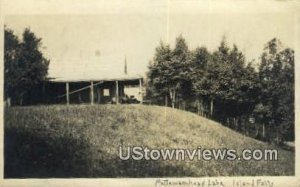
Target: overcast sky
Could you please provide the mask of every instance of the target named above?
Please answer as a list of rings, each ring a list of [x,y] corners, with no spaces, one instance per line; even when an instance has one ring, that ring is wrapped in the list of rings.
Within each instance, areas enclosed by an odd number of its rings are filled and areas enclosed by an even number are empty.
[[[217,48],[223,36],[225,35],[229,45],[236,44],[246,55],[248,61],[254,59],[258,62],[265,43],[274,37],[279,38],[285,46],[294,48],[295,36],[295,23],[294,10],[291,2],[260,1],[239,3],[232,0],[232,4],[216,3],[209,1],[202,3],[195,1],[114,1],[110,3],[106,1],[95,1],[91,0],[85,1],[65,1],[61,4],[53,0],[43,1],[33,6],[28,6],[30,0],[25,0],[14,6],[7,1],[3,5],[12,9],[5,8],[6,12],[4,23],[19,35],[23,32],[24,28],[29,27],[37,36],[42,38],[45,54],[50,60],[49,76],[62,78],[81,77],[100,74],[118,74],[123,73],[125,56],[127,58],[128,70],[129,74],[144,74],[147,70],[148,63],[153,57],[156,48],[161,40],[174,46],[175,38],[182,33],[191,50],[198,46],[205,46],[211,51]]]

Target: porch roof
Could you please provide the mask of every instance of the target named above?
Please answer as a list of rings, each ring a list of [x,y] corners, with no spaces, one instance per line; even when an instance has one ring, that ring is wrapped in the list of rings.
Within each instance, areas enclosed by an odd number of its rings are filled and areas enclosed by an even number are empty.
[[[143,79],[143,76],[141,75],[127,75],[123,74],[125,75],[115,76],[100,76],[102,75],[94,76],[87,76],[83,78],[73,77],[64,78],[62,77],[49,78],[49,81],[52,82],[62,83],[69,82],[82,82],[107,81],[133,81],[141,79]]]

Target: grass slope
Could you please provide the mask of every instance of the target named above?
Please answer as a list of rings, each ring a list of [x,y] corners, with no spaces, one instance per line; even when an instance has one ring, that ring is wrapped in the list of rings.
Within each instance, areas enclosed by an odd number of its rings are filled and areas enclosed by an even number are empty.
[[[118,154],[119,145],[128,146],[146,146],[150,148],[183,148],[194,149],[200,146],[205,149],[212,148],[219,148],[236,149],[240,152],[244,149],[266,149],[275,148],[270,145],[242,135],[215,122],[188,112],[157,106],[129,105],[72,105],[68,106],[57,105],[50,106],[14,107],[5,109],[5,177],[9,178],[14,177],[118,177],[194,176],[250,176],[273,175],[294,175],[294,153],[280,149],[278,155],[280,161],[205,161],[201,160],[185,161],[148,161],[144,160],[138,161],[120,161]]]

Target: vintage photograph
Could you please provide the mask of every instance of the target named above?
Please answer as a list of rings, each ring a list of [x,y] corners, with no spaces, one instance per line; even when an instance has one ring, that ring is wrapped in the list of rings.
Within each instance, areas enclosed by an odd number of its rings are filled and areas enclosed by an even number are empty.
[[[284,9],[285,1],[278,5],[280,11],[265,11],[263,6],[256,13],[257,3],[249,4],[249,8],[244,11],[231,11],[217,12],[203,7],[199,1],[156,1],[145,5],[131,3],[131,7],[120,2],[113,4],[114,10],[87,14],[42,14],[4,15],[3,111],[4,125],[4,178],[125,178],[186,177],[267,176],[295,176],[295,61],[296,45],[295,18],[289,9]],[[143,5],[144,9],[136,8]]]

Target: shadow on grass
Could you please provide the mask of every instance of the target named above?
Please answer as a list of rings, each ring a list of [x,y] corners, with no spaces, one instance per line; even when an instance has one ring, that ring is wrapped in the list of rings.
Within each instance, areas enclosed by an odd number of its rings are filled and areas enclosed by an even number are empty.
[[[24,178],[47,177],[68,177],[73,176],[75,177],[80,175],[84,169],[86,161],[84,160],[87,156],[88,146],[84,141],[77,141],[74,139],[67,137],[62,137],[55,139],[45,138],[43,133],[39,134],[32,134],[32,133],[12,128],[12,129],[5,130],[4,149],[4,174],[5,178]]]
[[[157,161],[144,161],[146,160],[136,161],[130,160],[124,161],[120,160],[117,155],[113,156],[107,154],[100,151],[96,154],[97,150],[91,146],[92,145],[83,138],[74,138],[71,136],[64,136],[52,138],[44,132],[42,133],[31,133],[22,129],[11,128],[5,129],[4,156],[4,178],[69,178],[73,177],[78,178],[82,177],[86,178],[93,177],[137,177],[188,176],[193,176],[193,173],[187,171],[182,168],[169,165],[165,165],[161,162]]]

